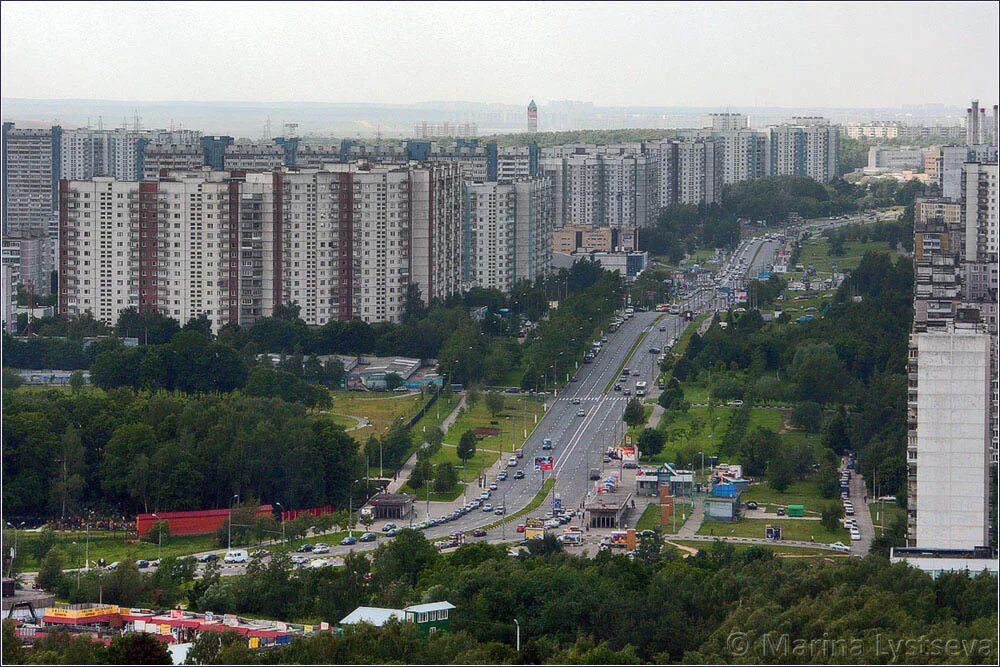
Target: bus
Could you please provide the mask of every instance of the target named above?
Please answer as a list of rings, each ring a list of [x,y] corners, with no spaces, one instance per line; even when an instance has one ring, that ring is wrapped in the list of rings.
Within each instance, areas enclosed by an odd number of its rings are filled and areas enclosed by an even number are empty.
[[[643,396],[646,394],[648,383],[645,381],[637,381],[635,391],[636,396]]]

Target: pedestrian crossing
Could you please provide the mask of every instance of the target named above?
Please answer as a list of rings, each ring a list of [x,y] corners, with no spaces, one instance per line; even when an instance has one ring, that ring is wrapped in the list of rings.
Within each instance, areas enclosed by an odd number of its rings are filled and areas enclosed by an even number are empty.
[[[594,396],[578,397],[561,397],[556,400],[560,402],[570,402],[578,400],[582,403],[587,402],[602,402],[623,401],[627,401],[631,398],[630,396],[616,395],[609,395],[607,396],[599,395]]]

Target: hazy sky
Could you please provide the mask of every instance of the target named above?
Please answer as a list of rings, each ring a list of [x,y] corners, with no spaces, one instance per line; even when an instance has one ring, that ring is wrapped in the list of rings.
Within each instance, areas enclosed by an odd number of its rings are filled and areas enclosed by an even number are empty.
[[[137,100],[382,102],[460,101],[518,103],[567,99],[591,101],[600,105],[656,105],[893,106],[931,102],[964,105],[974,96],[990,107],[998,98],[998,5],[994,3],[594,3],[235,3],[33,3],[4,1],[2,5],[2,65],[0,91],[4,97]]]

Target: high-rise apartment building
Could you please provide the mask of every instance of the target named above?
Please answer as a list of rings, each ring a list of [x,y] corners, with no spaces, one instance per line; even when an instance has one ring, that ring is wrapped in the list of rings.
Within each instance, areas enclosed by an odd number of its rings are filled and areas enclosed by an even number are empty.
[[[838,175],[839,143],[839,129],[819,117],[797,117],[792,119],[792,123],[768,128],[765,174],[773,176],[805,176],[824,183],[830,181]]]
[[[675,204],[710,204],[720,201],[723,183],[724,159],[724,145],[722,141],[709,138],[696,138],[688,140],[664,142],[660,144],[660,155],[659,184],[660,206],[666,207]]]
[[[283,168],[285,161],[285,152],[282,146],[272,143],[232,143],[224,146],[223,169],[230,171],[236,170],[249,171],[268,171]],[[218,168],[213,164],[206,160],[207,165]],[[207,138],[203,137],[203,146]]]
[[[951,330],[912,334],[910,348],[910,384],[908,404],[910,431],[907,450],[908,472],[908,546],[930,549],[956,549],[969,550],[989,544],[989,516],[988,512],[990,455],[990,384],[991,338],[978,323],[978,312],[968,324],[958,320]]]
[[[552,245],[551,184],[545,176],[511,181],[475,183],[467,182],[465,186],[465,218],[464,233],[465,279],[467,284],[509,292],[518,281],[531,280],[548,272],[551,264]]]
[[[608,146],[563,146],[543,151],[540,171],[551,179],[553,196],[553,212],[556,228],[566,225],[580,225],[626,227],[641,227],[654,224],[659,210],[660,193],[659,158],[652,145],[636,144]]]
[[[143,156],[143,180],[157,180],[162,172],[199,170],[205,163],[205,151],[199,142],[174,144],[155,143],[151,142],[145,146]]]
[[[538,130],[538,111],[537,106],[534,100],[531,100],[527,108],[527,131],[530,133],[536,133]]]
[[[445,296],[461,289],[461,175],[457,164],[427,164],[405,165],[340,164],[318,171],[219,172],[204,168],[193,171],[164,173],[158,181],[116,181],[108,178],[62,182],[60,221],[60,312],[71,316],[89,312],[102,321],[114,323],[122,309],[135,305],[140,311],[155,310],[183,322],[205,313],[216,329],[228,322],[247,324],[270,314],[279,303],[297,303],[307,324],[320,325],[334,319],[399,321],[409,286],[417,285],[425,299]]]
[[[16,128],[13,123],[5,122],[3,128],[3,233],[46,233],[56,206],[56,194],[61,165],[60,146],[61,127],[57,126],[45,129],[26,129]]]
[[[744,114],[736,113],[710,113],[703,125],[703,126],[717,132],[724,132],[744,130],[749,127],[748,116]]]

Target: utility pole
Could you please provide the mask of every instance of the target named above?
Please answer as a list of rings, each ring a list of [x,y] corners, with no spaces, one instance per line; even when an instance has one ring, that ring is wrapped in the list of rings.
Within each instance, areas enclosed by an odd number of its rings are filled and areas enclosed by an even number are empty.
[[[232,536],[231,531],[232,525],[233,501],[234,499],[238,501],[240,495],[235,493],[231,500],[230,510],[228,524],[228,530],[227,551],[231,550],[231,538]]]

